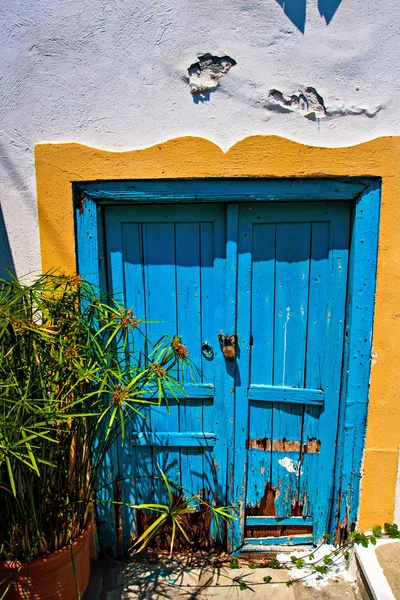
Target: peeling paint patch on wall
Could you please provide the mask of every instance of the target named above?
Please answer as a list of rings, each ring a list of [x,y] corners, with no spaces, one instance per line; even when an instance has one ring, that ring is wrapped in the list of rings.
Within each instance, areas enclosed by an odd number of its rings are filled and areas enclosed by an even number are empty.
[[[299,86],[299,94],[294,94],[290,96],[286,96],[280,91],[276,89],[271,89],[268,96],[268,108],[275,110],[286,112],[290,111],[294,111],[308,118],[312,117],[320,119],[326,117],[326,110],[323,99],[313,87],[307,87]]]
[[[296,461],[288,457],[284,457],[283,459],[278,460],[278,463],[286,469],[289,473],[294,473],[298,478],[298,476],[303,474],[303,471],[301,467],[301,461]]]
[[[299,86],[298,93],[290,95],[285,95],[279,90],[275,89],[271,89],[268,96],[266,108],[270,110],[283,113],[292,112],[296,112],[305,117],[312,120],[326,118],[330,118],[363,115],[373,119],[384,107],[381,105],[371,109],[360,106],[336,106],[327,107],[322,96],[317,91],[314,87],[308,86]]]
[[[230,69],[237,64],[235,60],[226,55],[221,57],[215,56],[209,53],[198,56],[198,62],[194,63],[188,68],[190,92],[194,95],[201,94],[212,91],[217,87],[222,76],[229,72]]]

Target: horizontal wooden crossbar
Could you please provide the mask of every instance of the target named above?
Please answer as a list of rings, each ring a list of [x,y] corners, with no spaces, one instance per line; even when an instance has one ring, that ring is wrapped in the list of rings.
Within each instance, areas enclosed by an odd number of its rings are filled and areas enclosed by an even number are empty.
[[[243,546],[239,550],[240,553],[257,552],[265,552],[266,548],[273,546],[292,546],[313,544],[313,538],[312,534],[302,534],[300,535],[272,537],[252,538],[245,538]]]
[[[214,398],[215,394],[215,389],[214,385],[210,384],[186,384],[183,386],[184,392],[178,392],[174,395],[171,391],[167,393],[167,397],[172,399],[176,398],[180,400],[188,399],[201,399]],[[156,389],[153,393],[144,393],[140,398],[157,398],[158,391]]]
[[[333,178],[307,179],[244,179],[200,179],[180,180],[157,181],[153,179],[149,181],[141,180],[106,181],[86,183],[80,182],[76,184],[87,196],[102,202],[112,201],[133,202],[199,202],[203,200],[207,202],[225,201],[227,202],[280,200],[305,201],[325,201],[332,198],[346,201],[364,191],[369,181]]]
[[[246,526],[302,526],[313,527],[313,517],[292,517],[280,518],[272,516],[246,516]]]
[[[282,452],[287,453],[292,452],[296,453],[300,452],[304,453],[319,453],[321,448],[321,444],[320,440],[314,438],[310,438],[303,442],[295,440],[289,440],[285,438],[277,440],[273,440],[266,438],[257,438],[253,439],[249,438],[246,443],[246,448],[266,451]]]
[[[253,400],[278,403],[289,403],[309,405],[323,406],[324,402],[324,392],[319,389],[296,388],[260,385],[253,385],[248,388],[248,399]]]
[[[131,443],[135,446],[147,446],[190,447],[214,447],[216,440],[216,436],[214,433],[198,432],[159,432],[155,433],[149,432],[142,432],[140,433],[135,433],[131,435]]]

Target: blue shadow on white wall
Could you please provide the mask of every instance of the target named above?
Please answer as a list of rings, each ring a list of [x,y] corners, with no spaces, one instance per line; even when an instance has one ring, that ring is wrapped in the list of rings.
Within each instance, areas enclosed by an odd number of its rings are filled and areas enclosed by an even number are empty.
[[[3,216],[3,213],[0,204],[0,278],[9,279],[11,274],[15,274],[14,264],[11,251],[7,232]]]
[[[325,20],[327,25],[329,25],[339,6],[342,0],[318,0],[318,9],[320,14]]]
[[[307,0],[275,0],[282,8],[285,14],[296,27],[304,34],[306,20]],[[329,25],[339,6],[342,0],[318,0],[318,8],[320,15],[324,18],[327,25]]]
[[[306,0],[276,0],[283,9],[285,14],[296,27],[304,34],[305,29],[306,15]]]

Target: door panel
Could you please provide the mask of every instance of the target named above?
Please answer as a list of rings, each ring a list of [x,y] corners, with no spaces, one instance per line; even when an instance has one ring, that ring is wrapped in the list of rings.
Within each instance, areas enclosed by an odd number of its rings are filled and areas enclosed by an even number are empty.
[[[187,396],[170,403],[170,415],[163,406],[144,408],[147,419],[130,428],[130,443],[119,449],[119,469],[126,477],[138,476],[140,484],[124,483],[123,495],[127,502],[166,501],[164,486],[152,478],[160,466],[169,478],[194,493],[205,491],[215,501],[239,506],[239,520],[234,523],[231,545],[237,548],[245,538],[286,542],[287,536],[299,534],[298,541],[319,540],[327,529],[331,506],[341,378],[347,280],[350,208],[345,202],[262,202],[221,205],[127,206],[105,207],[105,217],[109,288],[113,295],[133,309],[136,315],[149,323],[143,325],[146,336],[154,342],[162,335],[181,335],[202,375],[195,383],[185,381]],[[218,344],[218,333],[239,335],[236,363],[224,359]],[[208,342],[214,349],[212,357],[202,355],[201,343]],[[129,541],[129,513],[125,513],[125,532]]]
[[[316,540],[326,531],[331,499],[340,391],[347,277],[350,208],[343,203],[284,204],[241,206],[239,221],[239,286],[238,332],[249,330],[251,342],[247,350],[246,340],[241,338],[242,348],[238,364],[241,380],[247,375],[242,368],[243,356],[248,351],[248,411],[246,515],[245,536],[249,538],[312,532]],[[251,288],[243,288],[240,283],[251,276]],[[251,255],[251,261],[240,259],[241,254]],[[249,303],[251,311],[240,310]],[[250,303],[246,300],[245,295],[251,295]]]
[[[176,482],[192,493],[202,493],[205,488],[211,500],[226,503],[227,435],[226,428],[230,418],[224,398],[230,383],[225,371],[225,364],[217,347],[218,335],[225,323],[225,297],[226,229],[225,206],[198,206],[106,207],[105,216],[109,286],[113,296],[134,309],[134,314],[143,320],[142,330],[151,342],[155,342],[163,335],[181,335],[193,361],[200,369],[202,374],[193,384],[187,372],[184,380],[187,396],[169,400],[169,414],[165,406],[150,406],[143,409],[146,420],[137,420],[128,433],[130,440],[120,451],[119,470],[126,476],[139,477],[135,485],[128,481],[123,490],[126,501],[139,503],[168,501],[166,491],[162,483],[153,477],[159,473],[158,465],[172,482]],[[202,355],[201,347],[203,342],[207,342],[215,349],[212,358]],[[143,349],[144,340],[135,336],[136,350]],[[129,528],[129,513],[125,513],[125,530]],[[177,373],[178,378],[183,381],[183,373]],[[141,522],[139,529],[147,525]]]

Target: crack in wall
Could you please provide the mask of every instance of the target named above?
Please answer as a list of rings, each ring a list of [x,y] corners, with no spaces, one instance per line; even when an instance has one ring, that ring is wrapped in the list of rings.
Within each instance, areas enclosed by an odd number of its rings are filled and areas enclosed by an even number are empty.
[[[332,117],[356,116],[361,115],[367,116],[369,118],[374,118],[385,106],[379,106],[375,109],[371,110],[365,107],[356,107],[345,107],[334,109],[327,109],[327,116]]]

